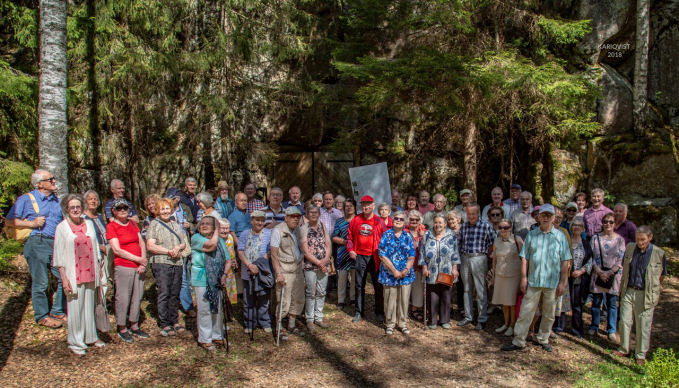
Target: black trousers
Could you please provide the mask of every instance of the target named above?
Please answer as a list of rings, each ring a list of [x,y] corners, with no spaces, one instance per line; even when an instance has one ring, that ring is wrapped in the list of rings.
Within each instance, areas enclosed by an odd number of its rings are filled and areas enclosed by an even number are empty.
[[[152,271],[155,278],[158,290],[157,297],[159,323],[161,328],[170,327],[179,324],[179,318],[178,313],[180,302],[180,294],[182,282],[183,267],[174,265],[154,263],[152,266]]]
[[[356,270],[356,311],[362,316],[364,316],[365,288],[367,280],[367,275],[370,274],[372,283],[375,291],[375,315],[384,315],[384,306],[383,287],[378,281],[378,272],[375,266],[375,261],[373,256],[357,255],[355,268]]]
[[[452,296],[452,287],[440,284],[427,284],[426,291],[427,289],[427,296],[429,305],[428,310],[430,317],[427,324],[433,325],[450,323]]]
[[[580,276],[581,281],[580,284],[574,284],[575,278],[569,276],[569,288],[572,311],[571,332],[573,335],[580,336],[584,335],[584,326],[582,312],[582,308],[587,302],[589,294],[589,289],[591,278],[587,273]]]
[[[456,294],[458,310],[459,311],[464,315],[464,286],[461,275],[458,279],[457,283],[452,287],[456,287]],[[452,293],[452,289],[451,287],[451,291]]]

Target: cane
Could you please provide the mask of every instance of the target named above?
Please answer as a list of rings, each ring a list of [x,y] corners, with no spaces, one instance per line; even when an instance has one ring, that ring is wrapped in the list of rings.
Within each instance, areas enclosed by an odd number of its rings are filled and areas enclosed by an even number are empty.
[[[423,286],[424,292],[423,290],[424,297],[423,301],[424,311],[424,318],[423,316],[424,328],[425,332],[427,329],[427,294],[426,285],[427,277],[425,277],[423,271],[422,273],[423,282]]]
[[[251,297],[253,298],[253,302],[254,308],[252,313],[251,320],[254,324],[255,325],[251,328],[250,337],[251,341],[254,341],[254,330],[256,329],[257,325],[258,324],[254,323],[256,318],[257,312],[257,304],[256,299],[254,283],[255,279],[251,272],[250,274],[250,285]]]
[[[228,334],[228,327],[227,323],[231,321],[231,304],[228,298],[228,294],[225,288],[221,288],[221,292],[223,313],[223,317],[224,331],[227,355],[230,353]]]
[[[279,346],[280,338],[280,334],[282,323],[282,317],[283,303],[285,290],[284,286],[281,290],[281,296],[279,302],[279,311],[278,315],[277,332],[277,337],[276,342],[277,346]]]

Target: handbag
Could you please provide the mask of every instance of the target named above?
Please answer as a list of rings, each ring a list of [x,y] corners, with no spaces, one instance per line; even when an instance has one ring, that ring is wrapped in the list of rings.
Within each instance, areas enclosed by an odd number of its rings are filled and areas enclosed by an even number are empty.
[[[330,268],[327,274],[329,276],[335,276],[337,273],[334,262],[334,260],[331,256],[330,259]]]
[[[611,289],[613,285],[615,277],[614,273],[606,282],[601,277],[597,276],[595,283],[595,285],[601,289]],[[597,235],[598,244],[599,246],[602,263],[601,269],[605,271],[612,270],[610,268],[603,266],[603,251],[599,235]]]
[[[113,327],[110,321],[105,305],[105,298],[102,291],[103,291],[101,287],[98,287],[97,297],[97,301],[95,309],[95,321],[97,330],[101,332],[108,332],[113,330]]]
[[[452,287],[453,284],[456,278],[452,275],[443,273],[440,269],[440,262],[439,264],[439,268],[437,276],[435,283],[437,284],[446,285],[444,286]],[[437,255],[440,255],[440,246],[438,242],[437,243]]]

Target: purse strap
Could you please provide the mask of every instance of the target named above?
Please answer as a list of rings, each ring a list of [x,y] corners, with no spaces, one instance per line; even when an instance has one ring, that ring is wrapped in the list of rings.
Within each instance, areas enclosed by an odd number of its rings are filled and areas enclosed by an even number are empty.
[[[174,230],[173,230],[166,224],[163,221],[159,220],[158,221],[159,223],[169,231],[177,238],[180,245],[181,245],[181,239]]]
[[[596,234],[597,239],[599,247],[600,252],[601,264],[601,268],[605,270],[607,270],[605,266],[604,265],[604,257],[603,259],[604,254],[601,241],[601,236],[598,234]]]
[[[514,241],[517,248],[517,252],[520,256],[521,251],[518,245],[518,241],[516,237],[516,235],[514,235]]]

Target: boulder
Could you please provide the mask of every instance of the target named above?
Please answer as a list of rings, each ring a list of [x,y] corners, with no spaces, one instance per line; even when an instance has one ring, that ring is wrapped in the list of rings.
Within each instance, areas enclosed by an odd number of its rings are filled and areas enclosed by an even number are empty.
[[[592,31],[584,37],[582,41],[575,46],[575,53],[580,59],[586,63],[593,64],[598,61],[601,45],[610,40],[615,39],[617,34],[624,30],[625,24],[629,23],[633,19],[636,8],[636,2],[631,0],[614,0],[608,1],[582,0],[573,11],[573,17],[576,19],[587,19],[591,20],[590,26]]]
[[[605,64],[601,64],[602,72],[599,84],[602,89],[602,98],[598,103],[598,121],[602,124],[601,129],[601,133],[612,134],[619,134],[633,131],[633,97],[632,86],[629,81],[622,76],[613,68]]]
[[[554,182],[554,197],[560,206],[564,206],[571,201],[574,195],[579,191],[580,183],[583,178],[579,155],[571,151],[558,149],[552,151]]]
[[[642,163],[629,165],[625,164],[623,159],[620,163],[613,163],[615,170],[610,183],[610,189],[619,197],[624,197],[632,195],[636,195],[646,198],[677,198],[679,191],[679,175],[676,161],[671,153],[649,156]]]

